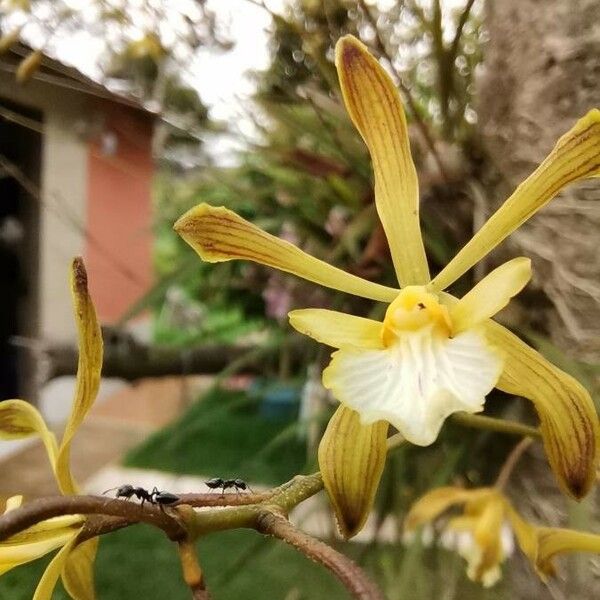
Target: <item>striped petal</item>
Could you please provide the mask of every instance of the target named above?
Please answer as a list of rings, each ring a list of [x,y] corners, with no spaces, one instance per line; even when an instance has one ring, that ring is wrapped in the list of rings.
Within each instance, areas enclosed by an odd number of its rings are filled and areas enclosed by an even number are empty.
[[[62,546],[69,542],[77,532],[70,529],[65,530],[59,530],[53,535],[39,541],[24,544],[10,545],[3,543],[0,547],[0,576],[14,568],[37,559]]]
[[[54,557],[47,567],[36,589],[32,600],[52,600],[53,593],[57,582],[66,563],[70,553],[77,543],[77,537],[79,532],[75,532],[67,542]]]
[[[426,257],[419,224],[419,197],[417,176],[410,150],[406,120],[400,96],[391,78],[360,41],[350,35],[340,38],[336,46],[336,65],[343,97],[348,113],[369,149],[374,173],[376,207],[386,234],[398,279],[402,286],[427,284],[430,280]]]
[[[535,529],[537,545],[537,551],[535,565],[537,571],[543,579],[548,575],[554,575],[555,569],[553,562],[553,558],[558,554],[563,554],[577,552],[593,553],[600,554],[600,535],[574,530],[555,528],[540,527]]]
[[[289,312],[290,324],[299,332],[327,345],[337,348],[345,346],[352,346],[370,349],[383,349],[382,335],[382,323],[380,322],[335,311],[323,309],[301,309]]]
[[[79,529],[82,523],[82,517],[75,515],[65,515],[43,521],[15,535],[0,543],[0,576],[16,567],[37,559],[68,542]],[[18,508],[22,505],[23,496],[12,496],[6,502],[5,513]]]
[[[197,253],[204,262],[221,262],[236,259],[248,260],[287,272],[321,285],[363,297],[386,302],[392,301],[397,295],[399,291],[363,279],[345,272],[307,254],[295,246],[264,231],[224,207],[215,207],[202,203],[184,214],[174,225],[174,229]]]
[[[400,336],[397,343],[383,350],[368,350],[350,347],[344,347],[333,354],[331,363],[323,372],[323,383],[339,401],[358,412],[364,425],[381,420],[389,421],[412,444],[427,446],[435,441],[445,419],[451,414],[458,411],[474,413],[482,410],[486,395],[494,386],[502,370],[502,359],[479,331],[468,331],[450,339],[432,335],[430,327]]]
[[[95,600],[94,563],[97,553],[99,538],[93,538],[76,546],[71,552],[66,562],[62,572],[62,581],[64,586],[70,597],[74,600]]]
[[[445,486],[433,490],[427,493],[416,501],[411,507],[409,512],[406,517],[404,526],[406,531],[410,532],[423,525],[438,518],[443,513],[450,508],[457,505],[462,505],[469,501],[485,498],[495,492],[488,488],[466,489],[453,486]]]
[[[455,304],[449,310],[453,334],[456,334],[479,325],[496,314],[508,304],[511,298],[519,293],[531,278],[531,259],[520,257],[507,262],[492,271]]]
[[[47,427],[41,415],[37,409],[30,404],[22,400],[5,400],[0,403],[0,440],[6,440],[26,438],[34,435],[38,435],[44,444],[51,465],[54,471],[58,452],[58,448],[55,436]]]
[[[448,287],[485,256],[509,235],[544,206],[564,188],[569,184],[585,178],[596,177],[600,174],[600,110],[594,109],[578,121],[573,128],[560,138],[553,150],[534,172],[526,179],[439,274],[432,282],[433,289],[440,291]]]
[[[545,581],[551,576],[555,575],[556,571],[553,560],[557,554],[579,552],[600,553],[600,535],[574,530],[559,528],[538,527],[522,519],[513,508],[509,507],[508,515],[520,548],[532,563],[541,579]]]
[[[99,388],[103,349],[101,331],[87,285],[87,275],[82,258],[75,258],[72,263],[71,278],[71,286],[75,317],[78,334],[79,357],[75,397],[57,457],[56,474],[59,486],[64,494],[72,494],[77,493],[77,487],[72,477],[70,469],[70,451],[72,439],[94,402]]]
[[[596,410],[589,394],[576,380],[553,365],[507,329],[492,321],[487,321],[486,328],[488,339],[505,353],[504,369],[497,385],[499,389],[531,400],[539,416],[546,454],[560,486],[568,494],[578,499],[587,494],[595,480],[600,429]]]
[[[341,405],[330,420],[319,446],[318,455],[320,469],[325,487],[332,503],[341,534],[347,539],[357,534],[363,527],[372,509],[376,493],[385,463],[388,424],[382,421],[366,426],[361,424],[359,415],[354,411]]]
[[[467,573],[470,579],[481,582],[486,588],[495,584],[501,576],[500,565],[504,558],[501,534],[505,516],[505,501],[500,495],[492,495],[483,508],[477,520],[476,526],[473,532],[474,541],[480,549],[479,556],[469,564]]]

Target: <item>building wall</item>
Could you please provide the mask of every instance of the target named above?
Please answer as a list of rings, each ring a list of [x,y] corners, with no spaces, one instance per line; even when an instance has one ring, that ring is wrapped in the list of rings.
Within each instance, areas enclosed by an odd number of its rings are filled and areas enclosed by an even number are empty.
[[[72,342],[76,335],[69,288],[69,265],[73,256],[83,255],[88,269],[91,292],[101,320],[105,322],[115,321],[151,284],[151,234],[150,227],[152,162],[151,157],[151,121],[142,113],[113,103],[102,101],[79,92],[34,80],[23,86],[16,85],[12,77],[0,77],[0,97],[43,112],[43,130],[41,180],[41,202],[39,208],[39,273],[37,295],[38,337],[53,342]],[[107,131],[116,135],[116,152],[112,155],[106,136]]]
[[[37,285],[38,337],[57,342],[71,342],[75,336],[69,288],[69,265],[73,256],[82,254],[84,250],[84,235],[82,226],[86,221],[86,201],[87,160],[86,143],[77,133],[77,123],[81,122],[86,100],[82,95],[59,89],[34,80],[25,86],[17,86],[12,78],[4,77],[0,84],[0,96],[28,107],[40,110],[43,114],[43,136],[41,152],[41,197],[39,201],[39,232],[26,232],[27,235],[39,234],[39,275]]]
[[[88,148],[87,213],[88,228],[92,235],[87,237],[85,254],[90,275],[90,288],[100,319],[104,322],[112,323],[119,319],[150,287],[152,280],[151,247],[152,239],[151,226],[151,187],[154,168],[151,153],[152,124],[146,116],[136,111],[119,106],[104,104],[96,107],[97,114],[101,115],[102,122],[98,124],[98,133],[90,139]]]

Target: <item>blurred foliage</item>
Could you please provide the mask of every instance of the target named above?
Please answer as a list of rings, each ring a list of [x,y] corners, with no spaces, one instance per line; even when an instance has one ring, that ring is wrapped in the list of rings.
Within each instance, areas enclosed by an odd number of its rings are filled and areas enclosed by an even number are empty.
[[[239,478],[266,485],[277,485],[305,471],[306,448],[304,441],[298,436],[297,419],[268,414],[268,406],[264,401],[264,389],[252,394],[236,391],[212,390],[199,402],[194,404],[174,423],[153,435],[126,456],[125,465],[139,468],[156,468],[170,472],[230,478]]]
[[[254,123],[254,132],[245,139],[246,150],[239,153],[235,167],[205,167],[174,176],[171,171],[163,171],[155,187],[157,243],[154,256],[161,282],[148,298],[161,316],[172,313],[178,301],[182,312],[223,315],[241,314],[246,322],[267,328],[286,321],[288,309],[323,305],[358,314],[380,317],[384,307],[354,297],[325,291],[311,284],[249,263],[222,263],[217,266],[190,263],[191,252],[171,231],[172,224],[183,212],[201,201],[216,205],[226,205],[276,235],[289,239],[310,253],[358,275],[395,285],[386,241],[374,209],[369,157],[341,104],[333,59],[334,42],[345,33],[360,35],[395,70],[401,56],[405,69],[401,74],[418,114],[408,116],[421,127],[411,126],[413,149],[421,184],[423,229],[433,272],[446,263],[471,227],[470,205],[464,171],[468,161],[454,160],[468,144],[472,127],[468,121],[472,73],[481,54],[471,48],[480,35],[480,24],[470,0],[461,11],[446,14],[437,3],[388,3],[385,11],[347,0],[301,0],[291,2],[284,15],[272,15],[271,64],[264,72],[255,74],[257,89],[254,105],[245,117]],[[421,129],[426,126],[446,164],[446,173],[442,176]],[[468,71],[451,69],[450,84],[440,74],[456,62],[469,64]],[[440,111],[433,99],[441,97],[442,78],[449,110]],[[420,73],[424,66],[441,76],[426,78]],[[172,337],[188,343],[190,336],[175,333]],[[165,332],[165,320],[159,317],[162,340]],[[434,44],[433,30],[444,42]]]

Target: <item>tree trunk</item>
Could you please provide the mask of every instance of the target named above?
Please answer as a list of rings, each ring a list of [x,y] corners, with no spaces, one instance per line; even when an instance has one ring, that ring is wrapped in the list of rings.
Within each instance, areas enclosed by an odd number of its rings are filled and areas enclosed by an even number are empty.
[[[486,188],[489,213],[546,157],[560,136],[600,100],[600,6],[597,0],[488,0],[486,22],[490,37],[478,90],[478,113],[482,142],[495,172],[500,172],[502,181]],[[534,284],[551,301],[546,303],[540,294],[529,303],[528,323],[543,327],[554,344],[568,356],[600,362],[600,261],[598,257],[600,214],[600,184],[595,180],[571,186],[512,236],[505,248],[513,256],[522,254],[533,258]],[[575,511],[558,492],[541,457],[532,452],[521,467],[509,490],[528,519],[543,524],[568,526],[597,531],[596,520],[585,507],[597,506],[598,494],[594,491],[582,510]],[[600,597],[600,587],[588,555],[557,558],[560,576],[552,580],[549,589],[539,582],[530,565],[518,560],[511,561],[512,598],[551,598],[558,599]]]
[[[484,73],[479,86],[479,114],[483,143],[492,161],[505,180],[488,197],[490,211],[545,157],[559,137],[600,100],[600,4],[596,0],[503,0],[487,2],[487,22],[490,38],[484,61]],[[537,315],[536,322],[545,324],[551,339],[557,347],[575,357],[596,362],[600,360],[600,262],[597,257],[599,238],[600,204],[600,189],[597,179],[572,186],[511,237],[512,248],[534,259],[534,285],[543,290],[551,302],[545,313]]]

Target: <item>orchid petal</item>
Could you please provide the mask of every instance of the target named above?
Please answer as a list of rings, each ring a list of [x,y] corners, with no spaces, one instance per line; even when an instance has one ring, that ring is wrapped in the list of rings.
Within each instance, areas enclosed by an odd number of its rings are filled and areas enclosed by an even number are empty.
[[[491,272],[471,289],[466,295],[449,309],[453,335],[479,325],[496,314],[508,304],[511,298],[519,293],[531,278],[531,263],[530,259],[522,257],[508,261]]]
[[[369,349],[382,349],[383,345],[381,334],[383,324],[380,322],[335,311],[323,309],[300,309],[289,312],[290,324],[299,332],[327,345],[337,348],[349,345]]]
[[[555,568],[552,560],[556,555],[562,553],[583,552],[600,553],[600,535],[574,530],[559,528],[538,527],[523,520],[513,508],[509,507],[508,515],[520,548],[532,563],[541,579],[545,581],[551,576],[555,575]]]
[[[70,553],[62,572],[62,581],[64,586],[70,597],[74,600],[95,600],[94,571],[94,563],[97,553],[99,538],[93,538],[76,546]]]
[[[6,440],[26,438],[34,435],[38,435],[44,444],[51,465],[54,471],[58,452],[58,448],[55,436],[47,427],[41,415],[37,409],[27,402],[14,399],[16,400],[7,400],[0,402],[0,440]]]
[[[600,110],[594,109],[589,112],[575,124],[573,128],[560,138],[551,153],[525,181],[519,185],[515,191],[436,277],[432,282],[433,289],[440,291],[448,287],[479,261],[569,184],[579,180],[600,175]]]
[[[502,549],[501,536],[501,531],[505,515],[505,500],[497,494],[491,495],[480,514],[473,533],[475,541],[481,550],[481,555],[478,562],[468,574],[475,581],[481,581],[488,587],[496,582],[500,575],[499,566],[504,557]]]
[[[331,418],[319,446],[318,454],[319,464],[325,488],[333,505],[340,532],[347,539],[357,534],[363,527],[371,511],[386,459],[386,443],[388,424],[382,421],[366,426],[361,424],[359,415],[354,411],[341,405]]]
[[[40,580],[36,589],[32,600],[52,600],[54,589],[68,558],[70,553],[76,545],[79,532],[75,532],[70,539],[59,551],[50,562]]]
[[[29,528],[14,535],[0,543],[0,575],[1,575],[18,566],[34,560],[63,545],[79,530],[83,521],[83,517],[76,515],[66,515],[45,520],[38,523]],[[19,495],[10,497],[6,502],[5,514],[10,511],[18,508],[22,505],[23,497]]]
[[[70,470],[70,452],[72,439],[94,402],[99,388],[103,349],[101,332],[94,307],[88,291],[86,270],[82,258],[75,258],[72,263],[71,280],[71,286],[75,317],[78,333],[79,360],[77,374],[77,385],[71,413],[68,420],[58,454],[56,468],[56,476],[61,491],[65,494],[73,494],[78,492]]]
[[[62,546],[78,534],[71,529],[65,530],[58,531],[53,535],[39,541],[24,544],[10,545],[3,542],[0,546],[0,576],[14,568],[37,559]]]
[[[22,505],[23,501],[23,495],[15,495],[8,498],[5,503],[5,513],[18,508]]]
[[[330,364],[323,373],[323,383],[339,401],[358,412],[364,425],[380,420],[387,420],[411,443],[423,446],[433,443],[437,437],[445,419],[456,411],[477,412],[482,410],[485,397],[493,388],[502,370],[502,359],[478,330],[465,332],[451,339],[441,338],[426,330],[400,336],[398,343],[382,350],[369,350],[347,346],[334,353]]]
[[[430,279],[426,256],[420,230],[418,181],[410,150],[406,120],[400,96],[391,78],[360,41],[349,35],[341,38],[336,45],[336,65],[346,109],[368,148],[371,156],[375,182],[375,197],[377,210],[386,234],[398,279],[402,286],[427,284]]]
[[[174,225],[176,232],[193,248],[204,262],[221,262],[236,259],[245,259],[290,273],[318,284],[355,295],[380,301],[389,302],[395,298],[399,291],[360,278],[328,264],[304,252],[292,244],[276,237],[262,230],[225,207],[214,207],[207,204],[200,204],[183,215]]]
[[[427,493],[416,501],[411,507],[404,524],[405,530],[409,532],[437,518],[452,506],[464,504],[469,501],[487,497],[494,491],[488,488],[468,489],[452,486],[447,486],[434,489]]]
[[[535,529],[537,541],[537,552],[535,566],[538,573],[544,579],[546,575],[552,575],[556,572],[552,561],[556,554],[560,554],[577,552],[596,553],[600,553],[600,535],[580,531],[558,528],[539,527]]]
[[[586,495],[595,481],[600,430],[597,413],[590,395],[576,380],[553,365],[538,353],[505,328],[492,321],[487,321],[486,328],[488,339],[505,354],[504,370],[497,384],[498,388],[509,393],[524,397],[532,401],[539,416],[546,454],[560,486],[568,494],[578,499]]]
[[[52,538],[61,533],[77,530],[83,525],[85,518],[80,515],[65,515],[47,519],[36,524],[8,538],[4,541],[0,543],[0,549],[7,546],[25,545],[31,543],[35,543]]]

